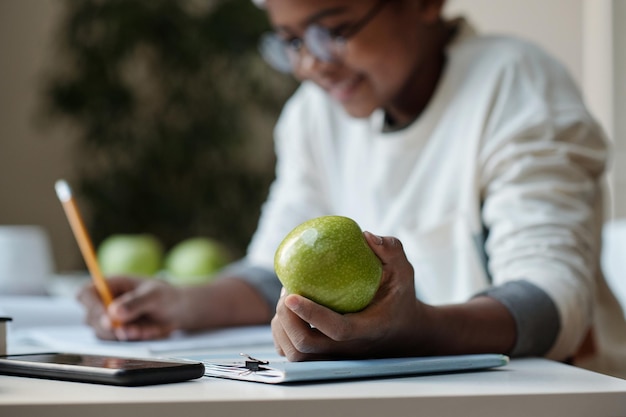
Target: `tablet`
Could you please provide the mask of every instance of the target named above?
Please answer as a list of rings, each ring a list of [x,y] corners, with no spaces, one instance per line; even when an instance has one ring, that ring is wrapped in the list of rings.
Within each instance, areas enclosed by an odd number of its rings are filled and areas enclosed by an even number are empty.
[[[124,386],[138,386],[171,383],[185,381],[202,377],[205,371],[204,365],[200,362],[174,359],[152,359],[68,353],[40,353],[36,354],[5,355],[0,357],[0,374],[29,377]]]

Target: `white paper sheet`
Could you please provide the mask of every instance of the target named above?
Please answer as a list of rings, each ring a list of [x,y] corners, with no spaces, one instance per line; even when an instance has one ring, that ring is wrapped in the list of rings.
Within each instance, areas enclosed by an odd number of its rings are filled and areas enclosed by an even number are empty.
[[[8,334],[8,353],[23,353],[40,351],[63,351],[71,353],[84,353],[145,356],[166,356],[173,352],[201,350],[215,350],[256,345],[273,345],[270,326],[251,326],[223,329],[200,333],[189,334],[177,332],[167,339],[141,342],[128,342],[102,341],[95,337],[92,329],[84,324],[85,309],[72,297],[29,296],[0,296],[0,315],[12,318]]]
[[[92,353],[118,355],[151,356],[169,356],[175,352],[188,351],[204,351],[226,349],[238,347],[273,345],[270,326],[248,326],[222,329],[199,333],[188,334],[181,332],[174,333],[170,338],[162,340],[132,342],[104,341],[96,338],[92,329],[84,325],[75,325],[73,326],[56,326],[34,327],[15,332],[11,335],[11,339],[17,343],[36,345],[44,349],[74,353]]]

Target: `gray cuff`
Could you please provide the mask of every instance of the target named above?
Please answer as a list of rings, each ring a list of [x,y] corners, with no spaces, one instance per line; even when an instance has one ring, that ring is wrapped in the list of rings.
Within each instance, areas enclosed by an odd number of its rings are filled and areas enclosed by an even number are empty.
[[[520,280],[506,283],[500,286],[494,287],[480,294],[494,298],[503,304],[511,313],[515,321],[517,329],[517,338],[515,346],[510,355],[514,357],[527,356],[544,356],[553,345],[560,331],[561,326],[559,313],[554,302],[544,290],[527,281]]]
[[[245,258],[229,265],[220,272],[220,276],[225,278],[234,277],[241,279],[246,282],[258,291],[266,301],[270,309],[272,316],[275,312],[275,308],[279,298],[282,285],[274,271],[251,265]]]

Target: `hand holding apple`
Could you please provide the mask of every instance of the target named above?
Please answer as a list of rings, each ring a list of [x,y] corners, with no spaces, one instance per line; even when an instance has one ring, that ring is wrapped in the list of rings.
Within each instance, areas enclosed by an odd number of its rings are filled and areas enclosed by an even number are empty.
[[[295,228],[286,236],[277,249],[274,262],[276,272],[282,284],[289,293],[299,294],[308,298],[337,312],[344,313],[360,311],[370,303],[379,286],[382,270],[380,261],[367,244],[360,228],[354,220],[341,216],[323,216],[306,221]]]
[[[357,313],[341,314],[296,294],[286,294],[282,296],[277,305],[276,313],[272,321],[272,330],[277,350],[291,361],[297,361],[346,357],[365,357],[398,356],[423,352],[428,348],[429,319],[427,315],[429,307],[416,300],[413,268],[407,259],[399,240],[392,237],[379,237],[366,232],[365,236],[368,244],[383,263],[383,275],[380,287],[373,300],[367,308]]]

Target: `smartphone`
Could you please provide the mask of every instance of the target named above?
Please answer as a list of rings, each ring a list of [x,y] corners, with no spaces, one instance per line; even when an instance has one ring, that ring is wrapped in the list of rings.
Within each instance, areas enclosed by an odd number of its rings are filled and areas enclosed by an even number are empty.
[[[68,353],[39,353],[34,354],[4,355],[0,357],[0,374],[7,375],[61,380],[123,386],[135,386],[150,385],[180,382],[203,377],[205,369],[201,362],[169,359],[151,359]]]

